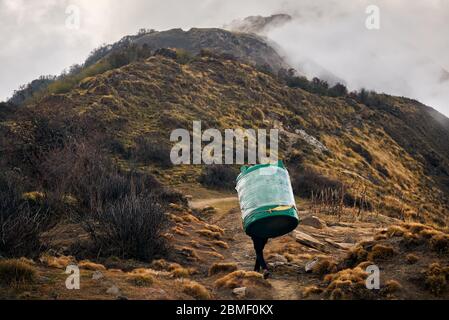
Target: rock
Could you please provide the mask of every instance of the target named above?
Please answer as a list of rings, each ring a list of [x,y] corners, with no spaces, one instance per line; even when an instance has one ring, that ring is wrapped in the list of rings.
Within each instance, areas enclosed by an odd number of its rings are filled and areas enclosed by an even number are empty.
[[[246,297],[246,292],[247,288],[245,287],[241,287],[239,288],[235,288],[232,292],[237,298],[242,299]]]
[[[277,262],[269,263],[268,264],[271,268],[276,269],[278,267],[286,265],[286,263],[285,262],[275,261]]]
[[[147,292],[149,296],[150,296],[154,299],[159,300],[164,300],[168,298],[167,292],[165,290],[158,288],[149,288]]]
[[[335,247],[336,248],[344,250],[348,250],[354,246],[354,244],[348,243],[339,243],[327,238],[325,239],[324,239],[327,243]]]
[[[299,231],[295,230],[294,235],[296,239],[296,241],[304,245],[326,253],[327,251],[326,246],[317,239],[311,236]]]
[[[106,293],[109,294],[117,296],[121,295],[120,294],[120,290],[117,286],[113,285],[113,286],[108,289],[107,289]]]
[[[325,227],[324,221],[323,223],[318,217],[314,216],[308,216],[301,219],[301,224],[304,225],[309,226],[319,229],[321,229]]]
[[[314,267],[317,263],[319,259],[317,258],[314,259],[310,261],[305,265],[305,269],[306,273],[312,272],[312,271]]]
[[[270,260],[273,260],[274,263],[284,263],[284,264],[288,262],[288,260],[282,255],[278,254],[274,254],[270,256]]]
[[[215,208],[211,206],[208,206],[202,209],[203,214],[204,213],[215,213],[217,212],[216,208]]]
[[[104,276],[102,272],[100,271],[95,271],[92,276],[92,279],[95,280],[99,280],[103,278],[104,278]]]

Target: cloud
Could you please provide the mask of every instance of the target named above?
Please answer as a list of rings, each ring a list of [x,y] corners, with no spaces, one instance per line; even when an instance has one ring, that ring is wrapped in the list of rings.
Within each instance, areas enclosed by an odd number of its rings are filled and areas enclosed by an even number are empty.
[[[319,75],[323,76],[322,71],[326,70],[336,78],[343,79],[351,89],[359,89],[363,87],[386,93],[414,98],[435,108],[449,116],[449,72],[449,43],[446,35],[449,25],[449,4],[445,1],[407,1],[403,0],[387,1],[338,1],[318,0],[300,7],[293,7],[294,20],[288,24],[269,32],[268,36],[278,43],[291,63],[309,77]],[[365,26],[365,21],[368,16],[364,11],[369,4],[376,4],[380,10],[380,30],[368,30]]]
[[[108,0],[42,0],[38,1],[22,0],[0,0],[0,68],[0,100],[10,96],[18,86],[46,74],[57,74],[74,63],[82,62],[92,49],[104,43],[112,43],[126,35],[136,33],[139,28],[150,28],[161,30],[179,27],[186,29],[193,27],[219,27],[237,18],[243,18],[250,15],[269,15],[275,13],[289,13],[295,17],[291,23],[270,32],[269,36],[278,43],[292,64],[310,76],[314,76],[323,69],[346,81],[353,90],[362,87],[415,98],[449,115],[449,80],[442,82],[445,77],[442,69],[449,70],[449,43],[446,35],[449,25],[449,3],[444,0],[358,0],[346,1],[324,0],[227,0],[193,0],[189,1],[171,0],[130,0],[123,2]],[[377,4],[381,11],[381,30],[369,31],[364,26],[366,17],[365,9],[368,4]],[[66,9],[70,4],[80,7],[80,27],[77,31],[66,28]]]

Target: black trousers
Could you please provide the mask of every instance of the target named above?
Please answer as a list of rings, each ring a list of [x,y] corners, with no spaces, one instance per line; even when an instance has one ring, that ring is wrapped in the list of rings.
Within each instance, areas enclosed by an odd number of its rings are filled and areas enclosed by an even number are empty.
[[[268,269],[267,265],[264,259],[263,252],[265,246],[268,240],[269,239],[264,238],[252,237],[254,247],[256,255],[256,261],[254,270],[257,272],[262,268],[264,270]]]

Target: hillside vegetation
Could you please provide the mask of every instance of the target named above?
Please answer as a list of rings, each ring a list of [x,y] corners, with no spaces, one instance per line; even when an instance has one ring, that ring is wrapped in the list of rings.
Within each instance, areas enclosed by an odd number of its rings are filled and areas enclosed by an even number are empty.
[[[239,57],[245,55],[245,46],[235,49],[233,44],[250,35],[193,29],[188,32],[170,31],[167,40],[158,40],[162,33],[145,32],[131,40],[143,44],[126,46],[119,51],[109,47],[99,57],[63,77],[55,78],[44,88],[30,95],[19,107],[9,103],[0,104],[0,279],[3,297],[116,298],[125,293],[128,298],[163,299],[177,298],[188,299],[232,298],[234,288],[247,287],[246,298],[299,298],[303,297],[341,299],[425,298],[447,296],[447,259],[449,212],[449,127],[446,117],[416,101],[363,90],[350,93],[341,85],[331,86],[318,79],[308,80],[278,65],[279,70]],[[280,130],[280,157],[288,166],[301,215],[317,214],[324,222],[320,231],[303,225],[298,228],[319,240],[311,248],[294,233],[269,243],[269,262],[281,268],[271,281],[265,281],[260,274],[247,271],[252,268],[251,245],[242,230],[233,184],[238,171],[237,166],[173,165],[170,160],[170,135],[173,129],[192,129],[192,122],[202,120],[202,129],[242,129],[275,128]],[[373,260],[384,266],[390,281],[384,291],[373,294],[359,291],[366,275],[361,268]],[[87,291],[68,292],[55,289],[64,276],[60,271],[72,263],[80,264]],[[411,273],[421,271],[414,293],[395,296],[402,286],[412,286]],[[209,36],[216,40],[217,35],[232,53],[211,50]],[[176,49],[163,48],[172,37],[195,47]],[[314,258],[322,261],[311,275],[303,273],[305,262]],[[249,57],[257,57],[260,42],[254,41]],[[394,271],[405,261],[415,261],[404,267],[404,276]],[[194,45],[187,39],[196,36]]]

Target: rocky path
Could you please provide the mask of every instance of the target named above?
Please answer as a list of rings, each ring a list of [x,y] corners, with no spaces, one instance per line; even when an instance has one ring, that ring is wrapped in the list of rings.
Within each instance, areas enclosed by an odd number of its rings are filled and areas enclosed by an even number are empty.
[[[270,257],[270,253],[280,251],[286,246],[293,243],[299,246],[298,253],[312,257],[325,255],[336,257],[344,255],[350,247],[359,241],[372,238],[373,233],[380,228],[377,223],[366,223],[360,222],[348,223],[328,222],[322,219],[324,227],[318,228],[313,226],[301,225],[292,233],[283,237],[270,240],[266,248],[267,261],[271,264],[272,275],[269,281],[273,288],[272,293],[273,299],[300,299],[300,288],[316,283],[318,279],[314,276],[305,272],[304,265],[311,260],[306,258],[298,264],[287,263],[279,254]],[[216,212],[208,217],[208,223],[215,224],[226,230],[226,239],[231,247],[225,255],[226,261],[236,262],[242,270],[252,270],[255,256],[250,238],[245,234],[242,228],[238,197],[214,197],[207,199],[195,199],[190,203],[193,208],[200,209],[213,206]],[[308,215],[307,210],[300,213],[302,218]]]

